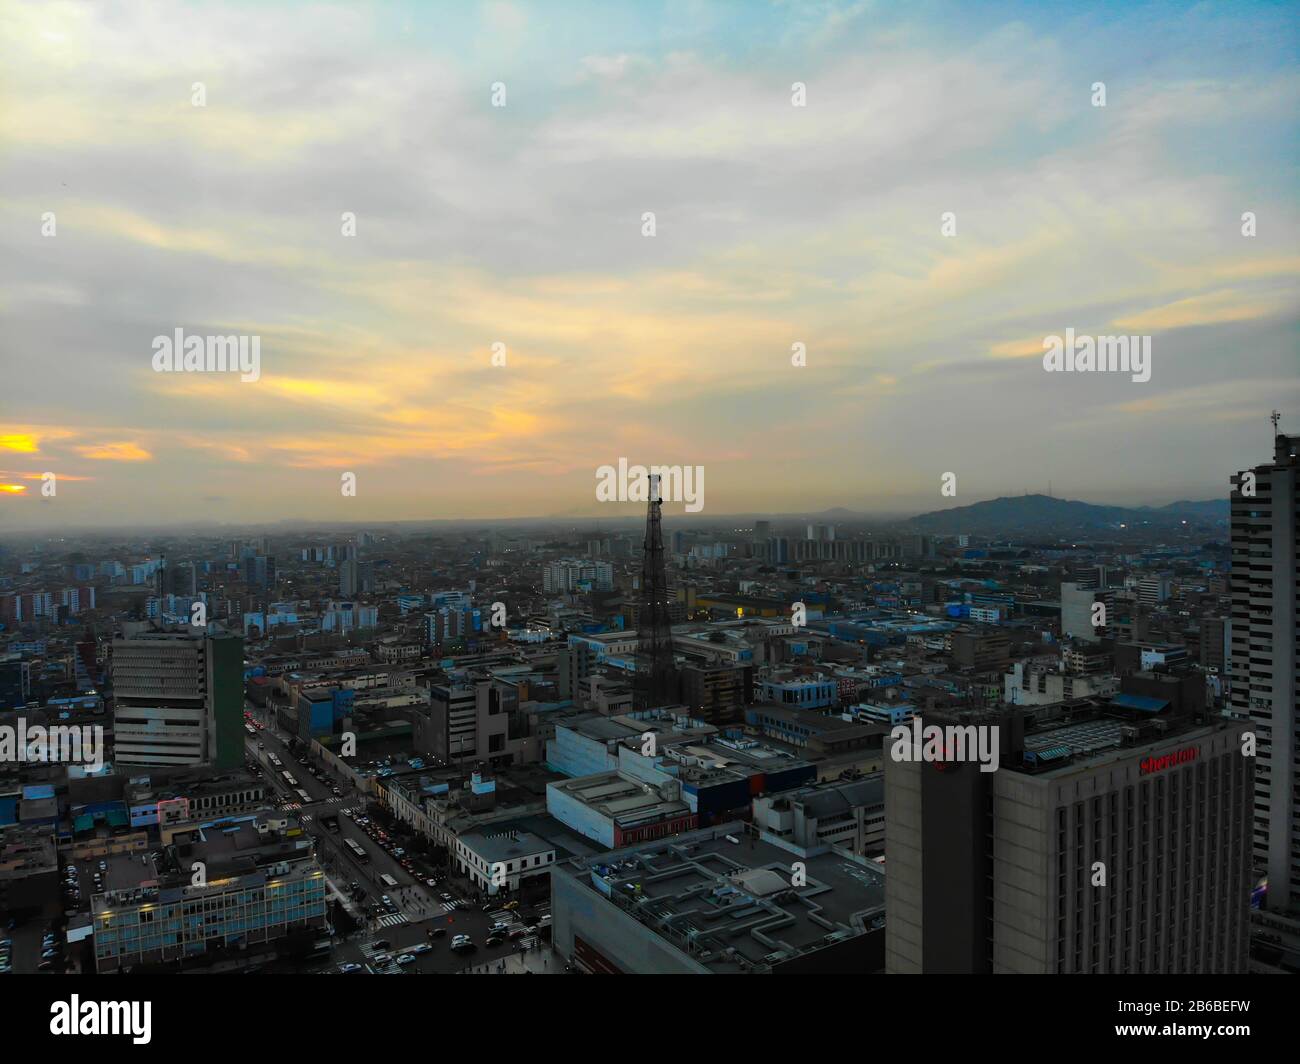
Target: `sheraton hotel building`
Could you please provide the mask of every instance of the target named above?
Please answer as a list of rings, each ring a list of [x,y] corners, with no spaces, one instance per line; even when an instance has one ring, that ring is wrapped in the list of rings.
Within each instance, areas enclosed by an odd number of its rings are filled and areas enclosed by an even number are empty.
[[[886,852],[886,971],[902,973],[1245,973],[1248,960],[1254,758],[1242,752],[1252,723],[1185,708],[1178,685],[1148,674],[1148,692],[1024,709],[923,714],[925,725],[996,727],[1001,759],[997,771],[981,772],[978,764],[885,760]]]

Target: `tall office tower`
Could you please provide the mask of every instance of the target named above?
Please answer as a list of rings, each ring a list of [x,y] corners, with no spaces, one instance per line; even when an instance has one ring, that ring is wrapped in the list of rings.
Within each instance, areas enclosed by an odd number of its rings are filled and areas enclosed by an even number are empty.
[[[195,562],[191,561],[172,565],[166,568],[166,577],[164,581],[165,593],[180,597],[196,597],[198,593],[198,584],[197,567]]]
[[[78,693],[96,689],[99,684],[99,670],[97,658],[98,644],[92,631],[87,631],[85,638],[74,644],[73,653],[74,679]]]
[[[477,757],[478,713],[476,687],[470,684],[433,685],[430,689],[429,720],[428,730],[424,735],[424,747],[447,764]]]
[[[1258,763],[1255,781],[1254,857],[1257,871],[1268,873],[1266,908],[1280,912],[1300,911],[1300,773],[1300,743],[1297,738],[1296,625],[1300,596],[1297,569],[1300,538],[1297,533],[1297,436],[1276,435],[1274,462],[1235,475],[1231,493],[1231,689],[1228,702],[1234,713],[1251,718],[1258,736]]]
[[[243,639],[236,635],[181,631],[149,631],[133,637],[114,640],[111,674],[114,697],[115,762],[124,765],[211,765],[219,769],[236,768],[243,763]]]
[[[16,654],[10,654],[0,658],[0,710],[10,710],[24,707],[29,699],[30,691],[30,679],[29,664]]]
[[[244,577],[245,583],[251,587],[259,589],[273,590],[276,584],[276,568],[274,556],[258,555],[250,555],[243,558]]]
[[[1171,573],[1158,573],[1150,576],[1145,576],[1139,579],[1137,587],[1137,593],[1138,601],[1148,605],[1157,605],[1168,600],[1171,594],[1173,581]]]
[[[784,537],[774,537],[768,541],[768,552],[767,557],[769,561],[775,564],[787,564],[790,559],[790,540]]]
[[[358,563],[354,558],[339,563],[339,591],[341,596],[345,598],[352,598],[358,593],[360,584],[360,576]]]
[[[634,693],[637,707],[641,709],[653,708],[677,701],[676,676],[674,665],[669,609],[670,603],[661,521],[661,502],[659,477],[651,475],[640,584],[640,608],[638,618],[639,659],[635,676]]]
[[[886,850],[886,966],[889,973],[1236,973],[1246,971],[1248,958],[1252,787],[1255,759],[1241,752],[1249,722],[1173,715],[1168,701],[1138,697],[1131,705],[1077,701],[1023,710],[924,715],[915,728],[942,727],[942,741],[924,761],[924,746],[887,737],[885,768]],[[981,741],[1000,758],[994,772],[956,756]]]
[[[1081,586],[1074,582],[1065,582],[1060,585],[1061,615],[1061,635],[1089,642],[1099,642],[1103,639],[1112,637],[1111,631],[1115,623],[1116,598],[1113,591]],[[1105,606],[1104,613],[1094,613],[1094,606],[1097,602]],[[1103,624],[1093,625],[1094,617],[1105,620]]]
[[[752,541],[755,545],[764,545],[771,536],[771,520],[756,520],[754,526]]]

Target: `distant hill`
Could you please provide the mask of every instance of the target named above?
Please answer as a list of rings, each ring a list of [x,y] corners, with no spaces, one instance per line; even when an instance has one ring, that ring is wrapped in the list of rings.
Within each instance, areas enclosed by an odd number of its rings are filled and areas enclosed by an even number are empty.
[[[909,524],[923,530],[940,533],[961,533],[994,534],[1014,531],[1068,531],[1074,529],[1113,529],[1122,524],[1172,527],[1185,520],[1208,524],[1227,519],[1229,510],[1228,500],[1182,501],[1157,508],[1134,508],[1099,505],[1047,496],[1041,494],[999,498],[970,505],[921,514],[910,519]]]

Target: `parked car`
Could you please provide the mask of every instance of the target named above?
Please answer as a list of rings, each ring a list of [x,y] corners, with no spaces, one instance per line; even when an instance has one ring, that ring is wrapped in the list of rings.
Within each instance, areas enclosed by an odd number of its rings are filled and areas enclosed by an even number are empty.
[[[416,961],[416,957],[410,953],[403,953],[396,958],[396,963],[403,966],[414,963]]]
[[[361,964],[348,962],[341,965],[339,971],[343,974],[350,974],[362,972],[364,970]]]

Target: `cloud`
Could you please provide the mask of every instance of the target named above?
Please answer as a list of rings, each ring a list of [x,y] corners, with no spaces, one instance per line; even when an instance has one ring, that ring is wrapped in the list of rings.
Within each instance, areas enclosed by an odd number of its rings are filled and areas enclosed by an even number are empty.
[[[131,441],[115,441],[105,443],[86,445],[78,445],[75,449],[82,457],[95,460],[123,462],[151,461],[154,456],[148,451]]]
[[[1215,464],[1253,444],[1245,425],[1293,360],[1300,275],[1294,188],[1295,59],[1268,32],[1272,13],[1054,20],[1027,5],[1004,17],[961,10],[938,24],[898,9],[849,2],[760,8],[672,3],[653,14],[616,3],[598,19],[557,8],[542,24],[522,5],[486,4],[428,19],[420,7],[156,5],[148,11],[81,3],[0,8],[0,34],[18,43],[4,89],[25,104],[0,113],[0,263],[6,403],[25,423],[0,428],[0,448],[84,475],[87,462],[105,462],[79,494],[92,514],[126,513],[125,482],[158,513],[233,518],[331,513],[339,470],[363,469],[368,515],[565,511],[567,493],[586,505],[592,457],[631,451],[709,465],[711,506],[784,508],[794,498],[846,505],[905,495],[958,454],[989,482],[1030,483],[1049,465],[1060,491],[1104,468],[1135,492],[1158,481],[1220,487]],[[1138,396],[1111,380],[1052,380],[1041,372],[1042,337],[1069,328],[1092,335],[1119,330],[1157,333],[1157,374]],[[151,372],[150,341],[179,327],[191,333],[250,333],[262,339],[262,380]],[[1231,350],[1232,415],[1203,437],[1177,435],[1167,402],[1201,402],[1226,375]],[[1089,417],[1110,430],[1086,449],[1076,445]],[[1088,85],[1108,78],[1109,107],[1090,107]],[[491,108],[486,86],[508,82],[509,106]],[[1241,237],[1240,214],[1258,212],[1259,237]],[[58,212],[58,237],[39,235],[43,211]],[[808,84],[808,107],[791,107],[792,81]],[[205,109],[188,102],[194,80],[209,90]],[[357,213],[357,236],[341,235],[341,212]],[[642,212],[656,212],[657,236],[640,235]],[[1149,40],[1178,41],[1173,56],[1151,53]],[[507,366],[490,365],[493,342],[508,345]],[[790,365],[792,343],[806,344],[808,366]],[[1165,479],[1126,459],[1149,454]],[[978,422],[979,448],[954,432]],[[946,211],[957,215],[956,236],[939,231]]]

